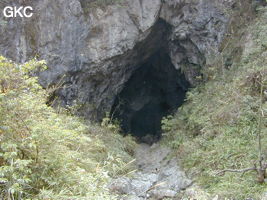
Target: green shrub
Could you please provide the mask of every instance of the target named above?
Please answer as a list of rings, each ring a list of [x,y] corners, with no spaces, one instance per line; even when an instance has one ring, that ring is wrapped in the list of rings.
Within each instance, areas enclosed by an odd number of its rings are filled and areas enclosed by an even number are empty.
[[[219,195],[224,198],[237,199],[253,198],[258,200],[266,189],[266,184],[257,184],[257,173],[253,171],[248,172],[242,176],[240,173],[225,173],[222,177],[216,173],[225,169],[240,169],[252,167],[258,158],[258,149],[257,136],[259,121],[259,115],[262,115],[263,120],[262,127],[262,139],[264,159],[267,160],[267,116],[267,99],[263,100],[262,110],[260,110],[260,83],[264,84],[264,90],[267,90],[267,37],[267,28],[266,24],[267,16],[266,8],[261,14],[250,26],[240,30],[242,41],[249,39],[248,43],[253,43],[252,47],[247,47],[240,58],[227,70],[222,75],[221,68],[212,68],[213,71],[209,74],[217,74],[205,83],[189,91],[187,95],[187,102],[178,111],[174,116],[163,121],[163,128],[165,132],[164,142],[173,147],[177,152],[181,158],[184,167],[197,177],[197,182],[206,190],[215,195]],[[236,44],[232,43],[230,49],[226,49],[222,54],[228,54]],[[230,43],[236,40],[234,37]]]
[[[41,88],[36,77],[29,76],[33,71],[46,69],[44,61],[33,60],[22,65],[18,65],[0,56],[0,168],[0,199],[7,199],[80,199],[116,199],[115,196],[110,195],[106,187],[106,185],[112,176],[127,173],[132,169],[128,163],[132,161],[131,152],[135,144],[131,138],[122,138],[116,131],[112,131],[107,128],[85,122],[77,117],[69,116],[67,112],[57,113],[50,107],[46,105],[47,92]]]

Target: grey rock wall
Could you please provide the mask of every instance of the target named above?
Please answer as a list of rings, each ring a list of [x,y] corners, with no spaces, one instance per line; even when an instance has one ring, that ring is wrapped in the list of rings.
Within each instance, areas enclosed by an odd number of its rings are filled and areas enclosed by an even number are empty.
[[[118,4],[91,7],[93,4],[85,0],[37,0],[33,1],[23,0],[14,0],[8,4],[17,5],[32,5],[35,11],[34,16],[29,19],[24,18],[6,19],[1,15],[1,19],[7,23],[0,23],[0,53],[18,62],[23,62],[34,57],[47,60],[49,69],[39,75],[41,84],[46,87],[60,83],[61,88],[56,93],[60,100],[56,103],[63,105],[71,105],[75,102],[81,105],[80,113],[91,119],[100,119],[106,111],[110,111],[116,96],[122,89],[124,85],[134,71],[152,55],[161,48],[167,49],[172,62],[176,69],[182,69],[188,81],[193,85],[197,84],[196,76],[200,76],[200,71],[209,61],[208,57],[217,51],[224,34],[230,17],[228,13],[234,0],[128,0],[124,0]],[[6,4],[0,4],[1,11]]]

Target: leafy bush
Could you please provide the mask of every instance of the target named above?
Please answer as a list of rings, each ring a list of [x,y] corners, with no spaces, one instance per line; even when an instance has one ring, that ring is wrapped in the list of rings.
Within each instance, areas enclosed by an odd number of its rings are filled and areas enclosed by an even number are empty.
[[[215,74],[206,83],[195,88],[188,92],[187,97],[187,103],[181,107],[175,115],[163,120],[163,130],[165,130],[165,137],[164,142],[173,147],[178,153],[182,160],[184,166],[192,172],[197,178],[197,182],[205,189],[214,195],[218,193],[221,197],[233,199],[240,199],[251,198],[258,199],[263,192],[266,191],[266,184],[257,184],[256,173],[252,171],[247,173],[242,176],[238,173],[226,173],[222,176],[218,175],[217,172],[225,169],[240,169],[253,167],[254,163],[258,158],[258,152],[257,133],[260,128],[262,133],[262,152],[266,161],[267,157],[267,118],[267,96],[262,101],[263,105],[261,110],[260,84],[263,84],[264,90],[267,91],[267,28],[266,24],[267,16],[267,11],[265,7],[261,12],[260,16],[248,27],[246,27],[239,32],[242,41],[246,41],[246,46],[242,46],[243,50],[241,57],[229,69],[225,69],[224,74],[221,73],[221,66],[218,68],[212,68],[211,74]],[[226,48],[222,54],[228,54],[233,50],[233,46],[241,45],[232,43],[230,48]],[[259,115],[263,118],[262,126],[259,127]],[[230,42],[234,42],[237,38],[233,38]]]
[[[0,56],[0,168],[0,199],[71,199],[116,199],[116,197],[109,194],[106,185],[111,177],[123,173],[127,173],[132,168],[127,163],[131,162],[132,158],[130,154],[135,144],[131,138],[122,138],[119,134],[104,127],[84,122],[83,120],[73,116],[69,116],[67,112],[62,113],[58,113],[46,104],[47,93],[40,86],[36,77],[30,76],[33,71],[46,69],[45,62],[33,60],[22,65],[18,65]]]

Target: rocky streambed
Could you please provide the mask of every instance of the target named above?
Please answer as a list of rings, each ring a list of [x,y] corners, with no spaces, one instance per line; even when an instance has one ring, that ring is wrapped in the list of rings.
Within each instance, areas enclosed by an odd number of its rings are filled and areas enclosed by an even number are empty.
[[[112,192],[119,194],[119,199],[126,200],[145,200],[149,199],[158,200],[166,198],[174,199],[177,194],[181,191],[187,188],[192,185],[192,182],[181,169],[178,165],[178,161],[176,157],[171,158],[171,151],[169,148],[161,146],[160,144],[156,143],[151,146],[143,143],[139,144],[135,151],[136,163],[138,171],[134,173],[131,177],[120,177],[114,180],[110,183],[109,188]]]

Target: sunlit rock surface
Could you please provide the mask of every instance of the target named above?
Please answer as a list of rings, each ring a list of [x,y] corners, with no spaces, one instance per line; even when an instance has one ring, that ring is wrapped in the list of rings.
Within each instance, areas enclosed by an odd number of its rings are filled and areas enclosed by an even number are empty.
[[[55,104],[66,105],[72,105],[75,101],[80,107],[80,113],[91,119],[101,119],[106,112],[110,112],[117,96],[123,89],[126,83],[134,72],[148,59],[156,52],[162,48],[166,48],[166,53],[170,58],[173,65],[176,69],[182,69],[187,80],[192,86],[198,83],[197,77],[201,76],[200,71],[209,61],[209,56],[217,52],[220,43],[226,30],[227,24],[230,17],[226,12],[230,9],[234,2],[230,0],[204,0],[200,1],[190,0],[186,1],[176,0],[125,0],[118,4],[93,7],[89,0],[41,0],[25,2],[27,1],[13,1],[12,5],[29,4],[35,9],[35,15],[29,19],[24,18],[6,19],[6,23],[1,23],[0,32],[0,53],[19,62],[23,62],[32,58],[45,59],[48,63],[49,69],[39,75],[41,83],[45,87],[55,85],[60,85],[60,89],[56,91],[57,100]],[[1,8],[5,5],[0,3]]]

